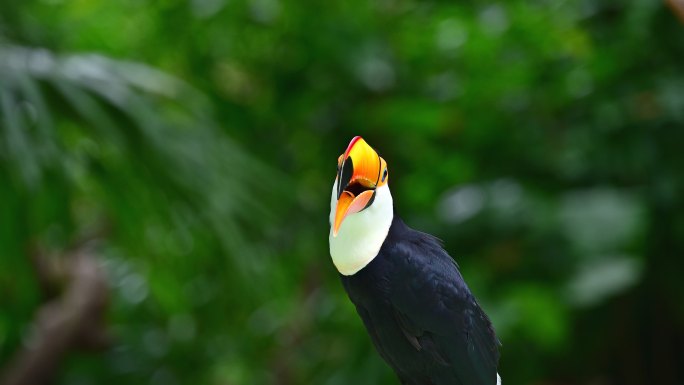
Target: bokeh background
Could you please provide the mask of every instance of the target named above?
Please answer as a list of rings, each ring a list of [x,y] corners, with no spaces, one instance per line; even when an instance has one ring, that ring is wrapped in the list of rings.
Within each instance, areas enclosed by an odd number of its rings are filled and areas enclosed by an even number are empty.
[[[502,342],[500,369],[505,384],[684,384],[684,29],[671,6],[657,1],[560,0],[498,1],[333,0],[324,2],[283,0],[3,0],[0,4],[0,370],[8,384],[42,373],[56,384],[285,384],[398,384],[395,376],[377,355],[341,286],[327,250],[329,201],[337,158],[353,135],[363,135],[388,162],[396,210],[411,226],[440,236],[495,325]]]

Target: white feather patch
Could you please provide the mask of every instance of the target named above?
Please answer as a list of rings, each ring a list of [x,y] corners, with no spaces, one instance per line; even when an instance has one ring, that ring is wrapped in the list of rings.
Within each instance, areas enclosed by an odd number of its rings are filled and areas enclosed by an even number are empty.
[[[393,217],[393,201],[388,185],[376,188],[376,195],[372,205],[357,213],[351,214],[345,218],[340,227],[337,236],[333,237],[331,228],[329,236],[330,253],[334,264],[339,272],[344,275],[353,275],[373,260],[378,253],[389,231]],[[331,200],[330,223],[333,223],[337,204],[337,179],[333,186]]]

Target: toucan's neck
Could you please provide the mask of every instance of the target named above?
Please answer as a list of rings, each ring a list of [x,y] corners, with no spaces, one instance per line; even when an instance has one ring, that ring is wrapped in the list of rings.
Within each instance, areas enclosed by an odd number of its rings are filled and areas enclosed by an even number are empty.
[[[342,223],[336,237],[332,236],[332,230],[329,235],[330,253],[337,270],[344,275],[352,275],[361,270],[376,257],[391,227],[394,215],[392,197],[387,184],[377,188],[375,198],[372,204],[360,212],[349,215]],[[333,220],[337,202],[336,195],[336,184],[334,184],[331,200],[331,224]]]

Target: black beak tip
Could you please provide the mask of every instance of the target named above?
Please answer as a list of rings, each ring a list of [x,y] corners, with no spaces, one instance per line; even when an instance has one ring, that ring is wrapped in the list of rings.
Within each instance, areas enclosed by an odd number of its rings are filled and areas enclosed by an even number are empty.
[[[348,157],[343,163],[342,167],[340,169],[338,174],[337,199],[339,199],[344,190],[347,186],[351,180],[353,173],[353,161],[351,157]]]

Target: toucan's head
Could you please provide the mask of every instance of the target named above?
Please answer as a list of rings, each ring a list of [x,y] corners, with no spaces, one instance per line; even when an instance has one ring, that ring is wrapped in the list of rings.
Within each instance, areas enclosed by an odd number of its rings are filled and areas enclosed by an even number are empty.
[[[337,201],[335,209],[334,219],[331,224],[333,237],[336,237],[344,220],[349,216],[363,211],[374,203],[378,189],[387,184],[388,178],[387,165],[385,161],[364,139],[356,135],[349,144],[346,150],[338,159],[336,181],[335,186],[337,190],[332,193],[336,195]]]
[[[358,266],[358,261],[351,263],[361,256],[372,259],[377,253],[388,232],[393,216],[392,199],[388,185],[388,170],[386,161],[364,140],[360,136],[356,136],[351,141],[342,155],[338,157],[337,173],[331,197],[330,223],[331,227],[329,239],[333,260],[342,274],[353,274]]]

